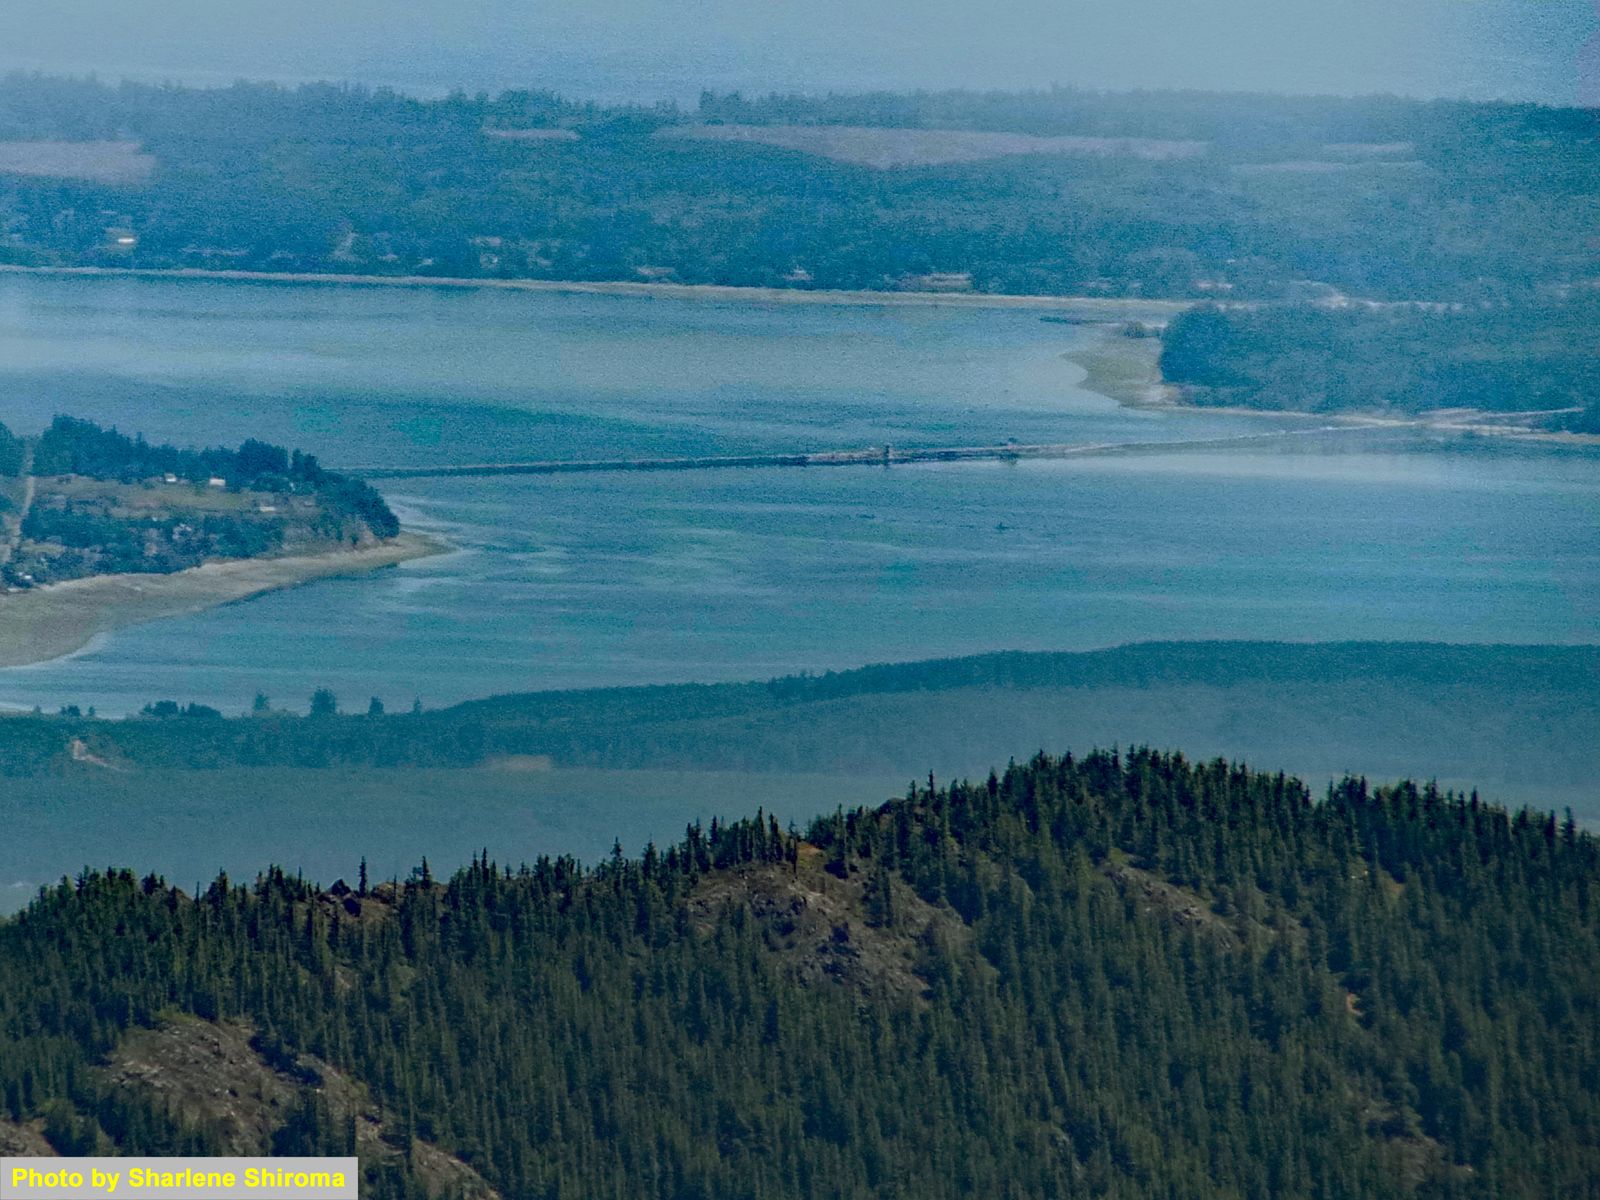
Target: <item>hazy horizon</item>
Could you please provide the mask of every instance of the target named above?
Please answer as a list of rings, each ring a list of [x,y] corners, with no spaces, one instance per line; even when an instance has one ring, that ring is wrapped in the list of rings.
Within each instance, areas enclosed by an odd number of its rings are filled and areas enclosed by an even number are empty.
[[[598,0],[578,13],[540,0],[415,0],[404,23],[377,0],[347,0],[335,9],[306,0],[17,0],[7,20],[12,35],[0,49],[0,69],[217,85],[238,79],[337,80],[429,92],[536,87],[599,100],[692,101],[699,90],[806,91],[964,87],[1018,89],[1063,85],[1112,90],[1158,88],[1527,100],[1553,104],[1600,103],[1600,19],[1591,0],[1356,0],[1336,8],[1300,0],[1212,0],[1179,6],[1171,0],[1008,1],[986,6],[948,0],[780,3],[755,11],[727,0]]]

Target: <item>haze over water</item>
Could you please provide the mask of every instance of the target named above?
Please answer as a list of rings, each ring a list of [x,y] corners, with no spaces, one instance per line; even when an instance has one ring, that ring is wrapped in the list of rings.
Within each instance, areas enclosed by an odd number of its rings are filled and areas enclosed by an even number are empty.
[[[1595,102],[1593,67],[1596,15],[1588,0],[1238,0],[1175,4],[1167,0],[994,0],[982,5],[953,0],[785,0],[757,5],[726,0],[592,0],[583,6],[536,0],[414,0],[402,8],[375,0],[346,0],[334,6],[305,0],[9,0],[0,68],[221,84],[240,78],[352,80],[416,91],[548,88],[582,98],[693,103],[703,87],[746,92],[1073,86],[1118,89],[1163,88],[1528,99],[1548,103]]]
[[[0,280],[0,420],[29,432],[64,411],[184,444],[261,437],[304,447],[331,466],[585,458],[1004,442],[1172,442],[1173,450],[1037,463],[389,481],[383,489],[410,526],[443,532],[461,552],[363,578],[331,581],[121,632],[73,659],[0,673],[0,703],[29,707],[79,703],[112,715],[164,697],[241,710],[258,690],[294,707],[324,684],[354,708],[376,694],[393,706],[542,688],[744,678],[998,649],[1080,649],[1154,638],[1411,639],[1444,641],[1593,642],[1600,631],[1600,455],[1568,447],[1426,442],[1408,433],[1337,432],[1196,448],[1186,442],[1303,428],[1304,423],[1213,414],[1133,412],[1075,386],[1082,373],[1062,356],[1098,335],[1023,311],[759,305],[519,293],[8,277]]]

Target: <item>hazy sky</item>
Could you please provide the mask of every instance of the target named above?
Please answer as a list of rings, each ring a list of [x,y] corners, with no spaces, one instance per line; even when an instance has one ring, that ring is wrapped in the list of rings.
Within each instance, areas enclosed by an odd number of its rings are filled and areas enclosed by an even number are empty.
[[[1164,87],[1522,98],[1573,104],[1585,90],[1580,77],[1600,51],[1584,48],[1600,28],[1599,0],[988,0],[357,0],[4,0],[0,67],[221,83],[238,77],[349,79],[422,90],[547,86],[575,95],[608,98],[691,98],[701,86],[751,90],[942,86],[1021,87],[1059,83],[1102,88]]]

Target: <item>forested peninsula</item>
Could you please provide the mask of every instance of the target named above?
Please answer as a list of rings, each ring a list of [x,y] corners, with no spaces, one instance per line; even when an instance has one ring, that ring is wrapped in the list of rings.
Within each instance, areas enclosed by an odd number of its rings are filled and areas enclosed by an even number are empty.
[[[151,443],[63,415],[36,437],[20,438],[0,424],[0,667],[37,661],[77,650],[98,633],[139,621],[189,611],[325,575],[367,570],[437,551],[436,543],[401,532],[399,522],[377,491],[361,480],[323,469],[314,457],[252,439],[235,449],[189,450]]]
[[[213,561],[352,547],[398,536],[400,524],[378,493],[362,481],[322,469],[314,457],[251,439],[236,449],[186,450],[148,442],[62,415],[35,439],[21,440],[0,424],[0,514],[9,535],[0,546],[0,582],[13,591],[97,575],[122,573],[167,574]]]
[[[682,842],[586,866],[565,858],[508,867],[484,855],[446,881],[421,864],[406,880],[369,880],[361,863],[326,890],[274,870],[186,895],[158,879],[92,871],[44,892],[19,918],[0,924],[0,1146],[38,1153],[360,1153],[372,1196],[745,1196],[1478,1197],[1593,1196],[1600,1173],[1600,842],[1544,813],[1511,812],[1429,787],[1341,782],[1316,799],[1298,779],[1137,750],[1032,760],[975,783],[917,786],[882,807],[834,811],[800,833],[763,816],[688,828]]]

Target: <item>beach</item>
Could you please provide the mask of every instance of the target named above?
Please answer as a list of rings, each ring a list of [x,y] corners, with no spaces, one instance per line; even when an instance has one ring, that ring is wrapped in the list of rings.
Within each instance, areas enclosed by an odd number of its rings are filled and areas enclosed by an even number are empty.
[[[1084,369],[1086,376],[1079,386],[1132,408],[1182,408],[1176,396],[1176,390],[1162,380],[1159,363],[1162,341],[1157,337],[1141,338],[1129,337],[1109,328],[1096,342],[1085,348],[1068,352],[1064,357]]]
[[[167,575],[125,574],[97,576],[0,596],[0,669],[58,659],[83,649],[98,636],[146,621],[195,612],[270,591],[293,587],[320,578],[358,574],[445,552],[450,547],[438,539],[415,533],[402,533],[396,538],[367,547],[319,554],[215,562]]]

